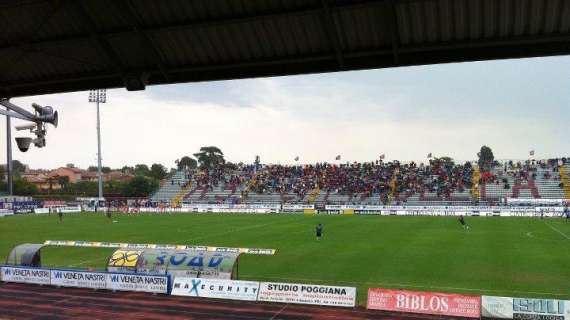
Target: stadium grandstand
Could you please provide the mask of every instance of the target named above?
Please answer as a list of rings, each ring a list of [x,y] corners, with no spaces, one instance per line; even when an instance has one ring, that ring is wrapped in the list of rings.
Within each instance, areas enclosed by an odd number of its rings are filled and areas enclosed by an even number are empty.
[[[318,207],[329,204],[396,205],[504,205],[507,199],[570,199],[570,158],[516,161],[509,160],[498,162],[486,169],[481,167],[475,162],[454,163],[444,159],[433,159],[427,164],[411,162],[405,163],[396,161],[386,162],[379,160],[372,162],[335,164],[321,163],[302,165],[230,165],[207,170],[178,171],[163,183],[147,205],[162,203],[176,207],[184,203],[219,204],[255,203],[266,204],[314,204]]]

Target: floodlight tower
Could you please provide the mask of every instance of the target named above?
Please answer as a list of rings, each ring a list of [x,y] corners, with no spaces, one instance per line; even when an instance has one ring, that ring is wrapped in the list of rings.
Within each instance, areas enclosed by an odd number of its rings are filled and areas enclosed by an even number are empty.
[[[97,129],[98,151],[97,155],[98,157],[98,197],[100,201],[103,197],[103,188],[102,169],[101,146],[100,123],[100,112],[99,103],[106,103],[106,89],[96,89],[94,90],[90,90],[89,97],[89,103],[96,103],[97,109]]]

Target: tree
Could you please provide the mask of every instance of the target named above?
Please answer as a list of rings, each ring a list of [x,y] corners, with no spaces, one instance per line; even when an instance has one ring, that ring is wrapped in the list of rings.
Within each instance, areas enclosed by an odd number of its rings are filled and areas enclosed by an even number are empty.
[[[134,175],[135,171],[134,167],[130,166],[123,166],[121,169],[121,171],[123,174],[127,174]]]
[[[150,170],[146,164],[136,164],[134,170],[134,174],[138,176],[149,176],[150,172]]]
[[[67,176],[61,176],[57,178],[57,181],[59,185],[60,185],[62,189],[67,189],[67,188],[69,184],[69,177]]]
[[[98,195],[98,182],[84,181],[79,181],[78,183],[72,184],[69,185],[71,193],[88,197],[94,197]]]
[[[185,156],[180,159],[175,161],[175,162],[177,166],[178,170],[189,169],[195,169],[197,166],[197,161],[194,159],[188,156]]]
[[[152,178],[141,176],[137,176],[132,179],[125,185],[123,194],[128,197],[145,197],[151,195],[154,191],[158,189],[159,185],[157,180]]]
[[[109,167],[103,166],[102,169],[102,173],[103,173],[107,174],[111,172],[111,168]]]
[[[163,165],[155,163],[156,164],[152,164],[150,170],[150,177],[151,177],[155,179],[160,180],[164,179],[167,175],[168,174],[165,167]]]
[[[218,148],[214,146],[209,146],[205,147],[201,147],[200,152],[193,154],[198,160],[201,169],[209,169],[214,168],[225,163],[224,156],[223,152]]]
[[[4,167],[5,166],[0,165],[0,182],[3,182],[5,179],[6,171]]]
[[[494,156],[492,151],[490,147],[483,145],[485,146],[482,146],[479,153],[478,154],[478,163],[479,167],[480,167],[487,170],[491,169],[494,163]]]
[[[98,167],[96,166],[89,166],[87,170],[90,172],[96,172],[98,171]]]
[[[16,195],[25,196],[29,196],[34,195],[38,193],[38,188],[33,184],[25,180],[20,178],[16,178],[15,180],[14,178],[14,194]]]
[[[25,172],[26,171],[26,167],[24,164],[17,160],[13,160],[12,162],[12,166],[13,174],[16,176],[20,176],[20,174]]]

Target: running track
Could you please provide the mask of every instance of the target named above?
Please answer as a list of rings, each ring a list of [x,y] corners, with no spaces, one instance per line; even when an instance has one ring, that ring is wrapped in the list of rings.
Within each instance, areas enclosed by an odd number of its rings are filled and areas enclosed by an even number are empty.
[[[138,319],[156,319],[160,320],[193,319],[227,319],[231,320],[246,319],[260,320],[299,319],[348,320],[365,319],[402,320],[437,319],[423,316],[397,315],[367,310],[361,307],[352,309],[347,308],[321,307],[297,305],[192,298],[150,294],[135,292],[116,292],[101,290],[97,291],[86,289],[65,288],[11,283],[0,283],[0,319]]]

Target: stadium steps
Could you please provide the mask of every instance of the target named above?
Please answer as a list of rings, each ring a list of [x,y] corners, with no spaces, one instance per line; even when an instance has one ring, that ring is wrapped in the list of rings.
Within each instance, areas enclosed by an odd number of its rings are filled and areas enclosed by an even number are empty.
[[[391,204],[393,202],[395,195],[397,184],[397,177],[399,173],[399,169],[397,168],[395,168],[393,173],[392,178],[390,182],[390,192],[388,196],[388,202]]]
[[[560,166],[559,169],[560,180],[562,184],[563,188],[564,198],[566,199],[570,199],[570,181],[568,173],[568,165],[563,165],[565,166]]]
[[[310,193],[307,200],[308,200],[309,205],[310,204],[314,203],[316,199],[319,195],[321,191],[319,187],[320,186],[316,186]]]
[[[564,190],[559,185],[561,181],[558,179],[559,173],[549,169],[538,168],[536,174],[536,178],[534,182],[540,196],[540,198],[547,199],[564,199]]]
[[[192,186],[192,181],[188,181],[187,185],[184,187],[182,187],[178,194],[175,196],[171,203],[172,203],[172,206],[176,208],[180,207],[181,205],[182,200],[191,188]]]
[[[325,203],[325,205],[328,201],[331,191],[329,190],[328,189],[323,199],[323,203]]]
[[[199,187],[195,187],[195,188],[186,193],[183,198],[185,200],[190,198],[195,192],[198,188]]]
[[[177,196],[181,189],[181,186],[185,184],[189,181],[185,172],[183,171],[177,171],[168,179],[166,181],[152,197],[151,195],[151,200],[161,202],[167,202],[171,203],[172,200]]]
[[[478,166],[474,165],[473,167],[474,167],[472,174],[472,185],[471,192],[472,200],[477,202],[481,199],[481,195],[479,186],[480,186],[479,182],[481,178],[481,174]]]
[[[532,179],[528,179],[525,185],[519,181],[516,181],[515,184],[512,189],[512,197],[515,198],[520,198],[524,199],[529,198],[533,198],[537,199],[541,198],[538,189],[536,185]],[[529,191],[527,192],[524,191]],[[522,196],[520,195],[523,194]]]
[[[206,187],[204,187],[204,190],[203,188],[199,198],[197,199],[199,200],[203,200],[205,198],[208,191],[208,188]]]

